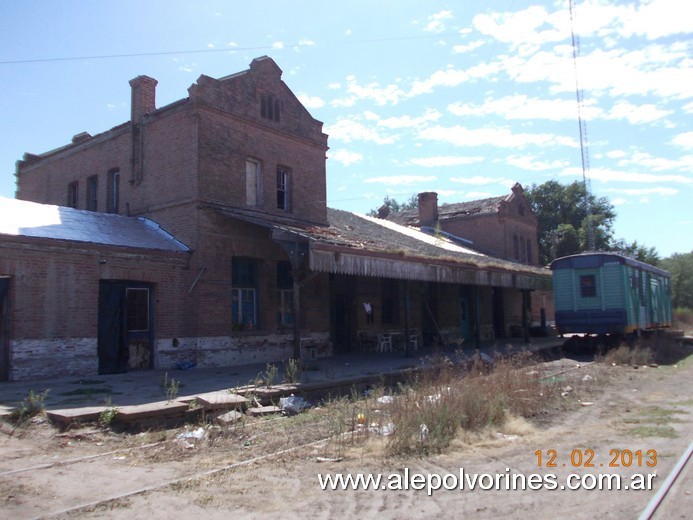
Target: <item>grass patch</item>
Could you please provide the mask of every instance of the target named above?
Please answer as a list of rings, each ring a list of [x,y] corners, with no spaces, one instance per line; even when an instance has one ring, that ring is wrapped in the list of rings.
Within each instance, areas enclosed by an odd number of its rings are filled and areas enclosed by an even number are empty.
[[[673,438],[677,438],[678,436],[677,432],[670,426],[647,425],[643,425],[627,430],[627,434],[637,437],[652,437]]]
[[[625,424],[634,426],[627,430],[627,434],[638,437],[653,437],[674,438],[678,437],[678,433],[669,423],[681,423],[686,422],[675,416],[681,414],[686,414],[686,412],[676,409],[669,409],[658,407],[649,407],[639,410],[639,416],[629,418],[623,421]]]

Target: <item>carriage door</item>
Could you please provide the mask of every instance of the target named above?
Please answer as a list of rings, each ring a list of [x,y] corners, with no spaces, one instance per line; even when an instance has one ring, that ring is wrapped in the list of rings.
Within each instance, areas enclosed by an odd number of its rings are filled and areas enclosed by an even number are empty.
[[[132,282],[100,280],[98,323],[98,354],[100,374],[124,373],[130,370],[153,368],[152,342],[153,336],[151,319],[152,299],[153,290],[151,285]]]
[[[8,315],[9,317],[8,307],[9,277],[0,277],[0,381],[6,381],[9,377],[9,344]]]

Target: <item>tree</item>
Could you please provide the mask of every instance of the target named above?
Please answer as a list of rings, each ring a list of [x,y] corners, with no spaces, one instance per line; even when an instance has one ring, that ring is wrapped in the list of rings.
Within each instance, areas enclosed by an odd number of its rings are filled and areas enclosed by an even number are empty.
[[[639,261],[647,263],[654,266],[659,266],[661,262],[660,256],[655,247],[647,247],[643,244],[639,244],[636,240],[631,243],[626,242],[624,239],[620,239],[613,242],[611,246],[611,250],[633,258]]]
[[[384,197],[382,206],[387,206],[391,212],[395,212],[411,210],[418,208],[418,194],[412,194],[409,199],[401,203],[394,199],[388,196]],[[378,214],[379,209],[371,209],[368,213],[369,216],[376,217]]]
[[[691,253],[681,254],[677,253],[661,261],[661,267],[668,271],[671,276],[671,281],[672,307],[677,308],[686,308],[693,309],[693,250]]]
[[[590,235],[589,224],[591,224],[595,250],[609,250],[613,232],[612,227],[616,214],[613,207],[607,198],[602,197],[598,198],[588,193],[583,183],[576,181],[566,186],[552,180],[539,185],[531,185],[524,193],[538,219],[539,256],[542,263],[547,264],[557,257],[589,250]]]

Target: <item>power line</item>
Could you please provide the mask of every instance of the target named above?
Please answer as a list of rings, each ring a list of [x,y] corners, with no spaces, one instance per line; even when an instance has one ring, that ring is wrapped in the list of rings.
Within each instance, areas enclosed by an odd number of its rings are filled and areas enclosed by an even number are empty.
[[[173,51],[147,52],[82,56],[63,57],[41,58],[14,60],[8,60],[0,61],[0,65],[42,63],[68,61],[109,59],[172,55],[189,54],[197,54],[223,52],[237,52],[278,49],[273,45],[263,45],[259,46],[238,47],[219,49],[204,49]],[[326,42],[326,46],[393,42],[409,40],[429,39],[435,37],[437,38],[459,34],[457,33],[438,33],[430,35],[405,36],[386,38],[377,38],[347,41],[333,42]],[[313,45],[300,42],[284,46],[291,48],[298,47],[313,47]]]

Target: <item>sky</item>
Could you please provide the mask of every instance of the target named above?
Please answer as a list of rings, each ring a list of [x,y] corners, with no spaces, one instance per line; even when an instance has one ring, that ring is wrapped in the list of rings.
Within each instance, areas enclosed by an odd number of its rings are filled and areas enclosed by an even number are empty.
[[[0,196],[15,196],[15,163],[25,152],[42,153],[69,143],[78,132],[101,133],[130,119],[130,79],[142,74],[157,78],[157,108],[182,99],[201,74],[217,78],[247,69],[254,57],[271,56],[283,71],[283,80],[328,133],[327,205],[362,214],[380,206],[386,196],[403,201],[422,191],[436,191],[442,204],[509,194],[516,181],[526,187],[553,179],[565,184],[583,180],[583,150],[587,159],[585,171],[593,195],[607,198],[616,209],[615,237],[653,247],[664,257],[693,250],[693,4],[687,0],[575,0],[571,14],[568,1],[480,1],[393,0],[330,2],[324,0],[254,1],[99,0],[31,1],[0,0]],[[582,145],[578,114],[584,120]],[[571,26],[578,45],[572,46]]]

